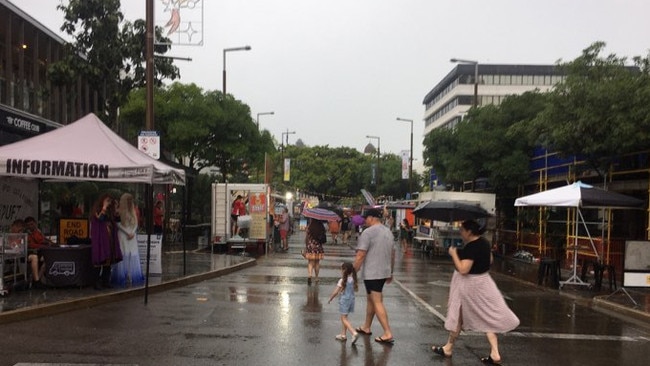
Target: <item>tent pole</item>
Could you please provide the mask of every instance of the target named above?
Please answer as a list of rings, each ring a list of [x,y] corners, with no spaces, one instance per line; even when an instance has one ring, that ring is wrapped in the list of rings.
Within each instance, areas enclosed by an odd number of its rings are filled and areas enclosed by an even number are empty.
[[[583,281],[577,276],[577,265],[578,243],[578,234],[579,224],[578,220],[579,212],[579,208],[575,208],[576,211],[574,215],[575,227],[574,237],[573,270],[572,269],[573,274],[568,280],[564,281],[560,281],[559,289],[562,289],[563,285],[568,284],[588,286],[592,286],[590,284]]]
[[[596,248],[591,235],[588,228],[583,216],[579,208],[577,208],[581,220],[585,229],[591,245],[594,252],[599,263],[601,262],[601,259],[599,254]]]
[[[145,196],[146,216],[145,214],[146,222],[145,224],[146,226],[147,243],[146,250],[146,269],[145,278],[144,301],[145,306],[148,302],[148,291],[149,287],[150,267],[151,240],[151,236],[153,223],[153,199],[152,184],[147,184],[145,188]]]

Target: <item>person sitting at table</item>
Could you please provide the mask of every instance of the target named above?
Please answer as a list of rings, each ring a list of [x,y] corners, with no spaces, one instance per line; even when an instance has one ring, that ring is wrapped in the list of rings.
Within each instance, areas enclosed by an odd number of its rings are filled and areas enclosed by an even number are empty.
[[[43,257],[38,253],[41,248],[47,247],[53,244],[50,240],[45,237],[38,227],[36,219],[30,216],[25,218],[24,222],[25,226],[25,230],[28,235],[28,255],[27,260],[30,265],[32,273],[32,280],[31,287],[35,288],[44,287],[43,275],[45,270],[44,266],[40,266],[41,262],[43,262]]]

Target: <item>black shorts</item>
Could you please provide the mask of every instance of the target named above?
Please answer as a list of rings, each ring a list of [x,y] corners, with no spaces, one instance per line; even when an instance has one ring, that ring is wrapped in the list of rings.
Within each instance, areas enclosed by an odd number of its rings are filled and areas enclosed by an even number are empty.
[[[231,220],[236,224],[238,220],[238,215],[232,215],[231,213]]]
[[[385,286],[386,279],[374,279],[372,280],[364,280],[364,285],[366,289],[367,294],[370,294],[371,292],[372,291],[381,293],[383,290],[384,284]]]

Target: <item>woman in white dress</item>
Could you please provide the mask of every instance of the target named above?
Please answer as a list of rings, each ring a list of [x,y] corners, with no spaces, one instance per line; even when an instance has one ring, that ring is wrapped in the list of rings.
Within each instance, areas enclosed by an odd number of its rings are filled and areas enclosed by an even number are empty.
[[[142,272],[139,255],[136,234],[137,236],[137,224],[138,220],[132,195],[128,193],[124,193],[120,198],[118,210],[119,215],[118,228],[118,235],[120,246],[123,256],[123,260],[115,265],[112,272],[112,282],[117,285],[122,287],[133,286],[141,286],[144,282],[144,276]]]

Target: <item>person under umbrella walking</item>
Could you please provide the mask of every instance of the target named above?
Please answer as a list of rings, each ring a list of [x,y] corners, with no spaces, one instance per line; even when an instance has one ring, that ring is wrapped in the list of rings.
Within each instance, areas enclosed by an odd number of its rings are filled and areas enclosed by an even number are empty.
[[[320,259],[321,261],[324,257],[323,245],[326,241],[326,233],[325,228],[322,222],[316,219],[310,218],[306,231],[305,244],[306,246],[303,255],[308,261],[308,285],[311,285],[312,281],[312,273],[315,279],[315,282],[319,282]]]

